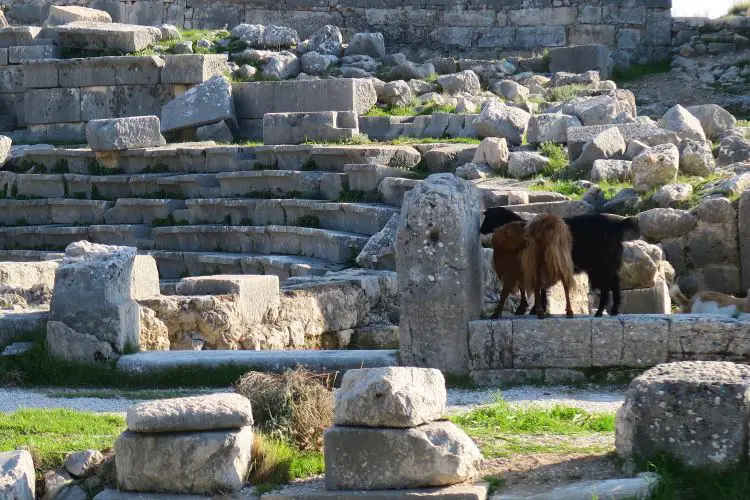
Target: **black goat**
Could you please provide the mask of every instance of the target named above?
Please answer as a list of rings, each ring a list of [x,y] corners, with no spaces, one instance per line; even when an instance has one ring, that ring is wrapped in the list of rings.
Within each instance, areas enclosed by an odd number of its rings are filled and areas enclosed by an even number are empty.
[[[611,315],[618,315],[621,302],[619,272],[622,262],[623,242],[628,231],[638,232],[638,223],[636,218],[607,214],[587,214],[573,217],[564,218],[571,231],[573,238],[572,258],[576,273],[584,272],[588,275],[590,288],[600,290],[600,301],[596,314],[597,318],[602,315],[609,301],[610,290],[612,294],[612,302]],[[488,234],[508,223],[524,220],[519,215],[503,207],[493,207],[484,212],[484,220],[480,229],[482,234]],[[546,290],[542,295],[543,307],[547,307]]]

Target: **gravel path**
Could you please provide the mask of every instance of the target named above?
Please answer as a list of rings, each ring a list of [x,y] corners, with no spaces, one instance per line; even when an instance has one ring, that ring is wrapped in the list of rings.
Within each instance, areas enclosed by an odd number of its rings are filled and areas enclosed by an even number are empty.
[[[507,401],[519,404],[535,404],[547,406],[561,405],[577,407],[593,412],[609,412],[616,411],[624,400],[624,389],[605,387],[586,388],[521,386],[501,391],[494,389],[448,389],[448,412],[453,413],[466,412],[476,407],[492,403],[499,394]],[[225,392],[226,389],[183,391],[144,391],[141,398],[138,391],[87,390],[66,390],[56,389],[42,390],[0,389],[0,412],[9,412],[24,408],[61,408],[108,413],[123,413],[132,405],[145,399],[152,399],[162,397],[174,397],[211,392]]]

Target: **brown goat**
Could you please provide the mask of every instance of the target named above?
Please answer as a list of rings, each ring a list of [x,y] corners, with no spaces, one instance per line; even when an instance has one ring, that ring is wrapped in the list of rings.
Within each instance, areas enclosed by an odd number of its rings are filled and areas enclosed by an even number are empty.
[[[495,271],[503,286],[500,301],[492,317],[497,318],[502,317],[502,311],[509,294],[520,289],[521,297],[521,302],[515,314],[523,316],[528,308],[528,303],[526,298],[522,262],[522,255],[527,245],[525,222],[520,221],[507,224],[494,231],[492,238],[493,260]]]
[[[573,241],[569,227],[561,217],[553,214],[545,214],[537,216],[526,225],[526,244],[525,249],[521,254],[522,272],[525,290],[534,290],[535,300],[534,307],[538,318],[543,318],[548,315],[542,303],[542,290],[554,286],[558,281],[562,281],[566,302],[566,317],[573,317],[573,312],[570,300],[570,291],[574,285],[574,269],[572,259],[572,249]]]

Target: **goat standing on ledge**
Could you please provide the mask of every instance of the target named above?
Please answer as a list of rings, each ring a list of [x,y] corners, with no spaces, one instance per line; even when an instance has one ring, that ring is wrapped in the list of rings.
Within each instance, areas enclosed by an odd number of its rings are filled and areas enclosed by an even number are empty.
[[[524,315],[528,308],[521,257],[527,245],[525,222],[512,222],[494,231],[492,238],[493,257],[494,269],[503,286],[499,303],[492,317],[496,319],[502,316],[502,311],[510,293],[520,289],[521,301],[515,315]]]

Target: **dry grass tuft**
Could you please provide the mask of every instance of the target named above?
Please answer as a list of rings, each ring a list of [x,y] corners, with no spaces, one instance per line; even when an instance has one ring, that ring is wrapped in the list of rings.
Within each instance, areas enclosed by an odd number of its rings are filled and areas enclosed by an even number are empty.
[[[334,375],[320,375],[301,368],[297,368],[280,374],[273,374],[258,372],[249,372],[240,378],[235,384],[238,391],[251,401],[255,426],[267,436],[281,440],[290,440],[299,450],[320,450],[322,446],[322,437],[324,429],[332,425],[333,405],[333,387]]]

